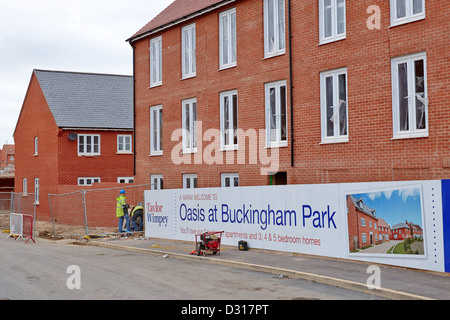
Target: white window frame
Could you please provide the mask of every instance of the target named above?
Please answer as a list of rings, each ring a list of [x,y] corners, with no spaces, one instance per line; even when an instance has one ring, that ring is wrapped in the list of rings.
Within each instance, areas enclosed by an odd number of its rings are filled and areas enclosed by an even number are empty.
[[[38,137],[35,137],[34,140],[34,156],[38,156]]]
[[[164,188],[163,181],[163,175],[161,174],[153,174],[150,176],[151,190],[161,190]]]
[[[126,154],[132,153],[132,135],[117,135],[117,153],[128,153]],[[129,142],[127,141],[128,139],[129,141]]]
[[[341,143],[350,141],[348,133],[349,129],[348,122],[348,83],[347,68],[341,68],[320,73],[320,79],[321,113],[321,127],[322,139],[321,143]],[[332,118],[328,119],[329,117],[327,102],[327,79],[332,78],[333,98],[333,111],[334,113],[334,106],[339,105],[339,113],[335,114],[333,113]],[[345,75],[346,102],[344,106],[343,105],[340,99],[340,83],[339,78],[341,75]],[[342,129],[340,121],[340,112],[342,107],[346,107],[345,108],[345,130],[346,134],[342,134]],[[333,135],[328,137],[328,120],[333,121]],[[338,118],[338,125],[332,120]]]
[[[264,48],[265,58],[268,58],[280,55],[285,54],[286,50],[286,19],[285,0],[264,0]],[[270,16],[270,9],[273,14],[273,24],[272,29],[269,24]],[[273,49],[271,43],[271,32],[273,36]],[[278,12],[281,7],[283,11],[282,13]],[[280,22],[280,16],[284,20]],[[271,4],[272,4],[272,8],[268,8]]]
[[[96,134],[78,134],[77,141],[78,155],[81,156],[93,156],[100,155],[101,153],[101,146],[100,135]],[[90,145],[91,151],[89,152],[86,150],[88,149],[87,140],[88,136],[91,140],[91,144]],[[95,150],[95,138],[98,138],[98,150],[96,153]],[[83,147],[81,152],[80,150],[80,140],[83,139]]]
[[[219,55],[220,69],[224,69],[228,68],[235,67],[237,63],[237,34],[236,11],[236,7],[219,14]]]
[[[182,100],[182,122],[183,144],[183,153],[197,153],[197,99],[193,98],[193,99]],[[188,113],[189,119],[186,118]]]
[[[287,112],[288,108],[287,91],[287,84],[286,80],[281,80],[283,81],[279,81],[265,84],[265,89],[266,129],[266,147],[270,148],[275,147],[286,147],[288,144],[288,116]],[[275,129],[272,130],[271,125],[272,112],[270,94],[271,89],[275,89]],[[284,107],[285,121],[285,139],[282,138],[282,108]],[[283,86],[285,89],[285,95],[284,99],[285,103],[285,106],[281,106],[281,89]],[[275,139],[271,140],[273,135],[275,135]]]
[[[414,65],[416,61],[423,60],[424,76],[424,97],[420,97],[425,101],[428,102],[427,71],[426,53],[424,52],[393,58],[392,59],[392,91],[393,113],[393,139],[397,139],[423,137],[428,137],[429,131],[428,116],[428,103],[421,103],[416,96],[415,70]],[[406,64],[407,70],[407,88],[408,92],[405,98],[408,99],[408,130],[401,130],[400,118],[399,83],[398,68],[400,64]],[[424,118],[425,129],[417,129],[416,115],[418,104],[419,103],[423,104],[425,120]]]
[[[163,132],[162,105],[158,105],[150,108],[150,156],[159,156],[163,155]]]
[[[181,29],[182,47],[182,79],[192,78],[196,76],[196,26],[194,22],[193,24],[186,26]]]
[[[124,184],[133,184],[134,182],[134,177],[118,177],[117,179],[117,183]]]
[[[400,0],[405,2],[405,16],[403,17],[397,18],[398,8],[398,4],[397,0],[390,0],[391,16],[391,26],[395,26],[416,21],[420,20],[425,19],[425,0]],[[414,13],[414,1],[421,1],[422,11],[420,12]]]
[[[220,115],[221,149],[224,150],[238,150],[238,95],[237,90],[229,91],[220,93]],[[226,101],[228,101],[228,113],[225,109],[226,105]],[[225,116],[228,114],[228,117]]]
[[[34,202],[37,206],[39,203],[39,194],[40,184],[40,180],[39,178],[35,178],[34,183]]]
[[[78,186],[91,186],[95,183],[101,183],[101,178],[99,177],[78,177]]]
[[[224,188],[230,188],[239,187],[239,173],[222,173],[221,176],[221,187]],[[235,185],[237,179],[238,186]],[[227,179],[229,184],[228,186],[227,184]]]
[[[150,88],[162,85],[162,36],[159,36],[150,40],[150,45],[149,49],[150,53]]]
[[[23,195],[27,195],[27,178],[23,178],[23,183],[22,188],[23,186],[22,191]]]
[[[197,174],[183,174],[183,189],[188,189],[197,188],[198,186],[198,178]]]
[[[328,8],[325,7],[325,0],[319,0],[319,30],[320,44],[324,44],[344,39],[346,38],[346,5],[345,0],[330,0],[331,4]],[[339,33],[338,28],[338,12],[340,7],[344,6],[344,22],[343,20],[344,27],[344,31]],[[331,35],[326,35],[326,29],[325,25],[327,21],[326,20],[326,9],[330,9],[330,15],[331,21],[328,22],[331,24]]]

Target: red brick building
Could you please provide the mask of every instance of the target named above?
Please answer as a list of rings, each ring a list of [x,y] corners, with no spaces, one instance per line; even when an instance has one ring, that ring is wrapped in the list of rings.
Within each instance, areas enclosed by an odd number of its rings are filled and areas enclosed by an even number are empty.
[[[393,226],[392,228],[391,239],[394,240],[400,240],[412,238],[423,239],[423,229],[418,225],[416,225],[412,222],[405,221],[405,223],[399,223]]]
[[[387,224],[385,220],[381,218],[378,218],[378,225],[379,239],[378,239],[380,242],[389,241],[391,234],[391,227]]]
[[[431,0],[384,1],[375,3],[365,1],[321,0],[305,2],[285,0],[205,0],[199,1],[177,0],[129,39],[134,51],[136,137],[136,179],[138,183],[155,183],[155,187],[175,188],[196,186],[202,187],[321,183],[427,179],[450,179],[449,88],[450,79],[449,47],[450,39],[450,2]]]
[[[15,168],[15,146],[11,144],[4,144],[2,149],[0,149],[0,170],[4,171],[5,172],[14,172]]]
[[[406,223],[399,223],[392,226],[391,240],[402,240],[413,237],[411,234],[411,230],[410,226]]]
[[[422,230],[421,226],[417,225],[412,222],[407,222],[406,220],[407,225],[409,226],[412,233],[412,235],[414,238],[423,239],[423,228]]]
[[[370,246],[382,242],[379,237],[378,223],[378,219],[375,214],[375,210],[367,206],[362,199],[357,199],[351,195],[347,195],[347,204],[348,212],[347,216],[348,220],[349,248],[350,251],[361,248]]]
[[[14,133],[16,158],[15,192],[35,193],[37,218],[49,218],[48,192],[54,194],[67,192],[97,183],[133,182],[134,171],[133,162],[133,128],[132,77],[126,76],[34,70],[29,85]]]

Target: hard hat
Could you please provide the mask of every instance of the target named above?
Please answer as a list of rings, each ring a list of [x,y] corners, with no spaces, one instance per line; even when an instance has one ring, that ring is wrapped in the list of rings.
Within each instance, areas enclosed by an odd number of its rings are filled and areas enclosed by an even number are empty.
[[[125,194],[126,192],[123,188],[121,191],[120,189],[120,194]]]

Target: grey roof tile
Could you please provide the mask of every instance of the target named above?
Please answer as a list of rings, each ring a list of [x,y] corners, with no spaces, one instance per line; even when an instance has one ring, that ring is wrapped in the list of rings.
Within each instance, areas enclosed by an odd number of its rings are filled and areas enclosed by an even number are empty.
[[[33,70],[36,76],[58,127],[63,128],[85,128],[118,129],[133,129],[133,77],[130,76],[54,71],[40,70]]]

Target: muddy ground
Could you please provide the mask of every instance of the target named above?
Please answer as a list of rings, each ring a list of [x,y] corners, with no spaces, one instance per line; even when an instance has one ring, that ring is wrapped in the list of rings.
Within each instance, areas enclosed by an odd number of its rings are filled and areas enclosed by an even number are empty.
[[[86,235],[84,226],[74,226],[58,224],[53,225],[51,221],[35,221],[35,237],[58,239],[75,239],[82,238]],[[97,237],[107,235],[113,235],[117,233],[118,229],[116,228],[89,228],[88,232],[90,237]],[[10,221],[9,214],[0,214],[0,231],[5,233],[9,230],[10,226]]]

